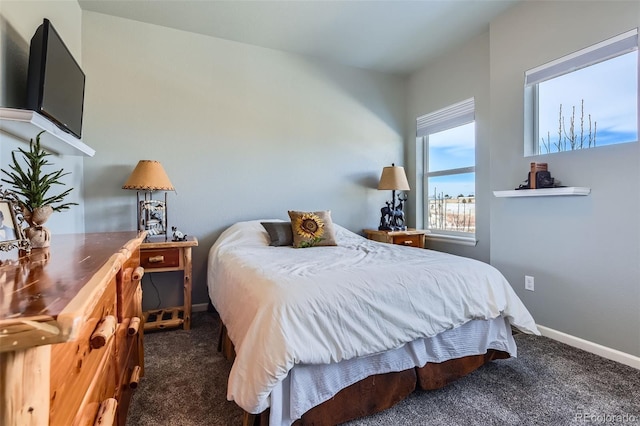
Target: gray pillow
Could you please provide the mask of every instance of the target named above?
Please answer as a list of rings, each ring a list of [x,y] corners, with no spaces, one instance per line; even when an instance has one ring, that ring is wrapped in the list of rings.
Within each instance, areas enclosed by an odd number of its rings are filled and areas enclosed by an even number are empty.
[[[268,233],[270,238],[270,246],[291,246],[293,243],[293,236],[292,231],[291,222],[260,222]]]

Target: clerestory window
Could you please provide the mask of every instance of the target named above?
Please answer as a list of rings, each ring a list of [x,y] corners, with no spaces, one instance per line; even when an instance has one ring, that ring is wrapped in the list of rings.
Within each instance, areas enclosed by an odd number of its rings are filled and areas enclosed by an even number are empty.
[[[638,31],[635,29],[525,72],[525,156],[545,154],[638,141]]]

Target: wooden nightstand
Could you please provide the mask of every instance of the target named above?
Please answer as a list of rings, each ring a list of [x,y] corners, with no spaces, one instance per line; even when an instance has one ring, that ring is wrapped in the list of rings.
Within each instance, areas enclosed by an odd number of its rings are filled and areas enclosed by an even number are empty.
[[[197,239],[191,236],[185,241],[167,241],[163,237],[149,237],[147,241],[143,242],[140,247],[140,264],[147,273],[155,273],[175,271],[183,271],[183,277],[182,283],[184,295],[183,306],[170,307],[144,312],[144,330],[154,330],[175,327],[182,325],[185,330],[190,329],[191,311],[192,276],[192,257],[191,248],[198,245]]]
[[[366,238],[380,242],[408,246],[413,247],[424,248],[424,243],[426,231],[423,230],[409,229],[405,231],[385,231],[366,229],[364,231]]]

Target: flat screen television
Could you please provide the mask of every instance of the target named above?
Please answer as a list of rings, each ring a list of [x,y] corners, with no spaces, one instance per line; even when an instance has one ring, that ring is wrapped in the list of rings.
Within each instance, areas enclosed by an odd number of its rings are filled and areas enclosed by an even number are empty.
[[[80,67],[49,20],[44,18],[43,24],[39,26],[31,40],[29,58],[27,85],[27,107],[45,116],[63,130],[81,139],[85,82],[85,75]]]

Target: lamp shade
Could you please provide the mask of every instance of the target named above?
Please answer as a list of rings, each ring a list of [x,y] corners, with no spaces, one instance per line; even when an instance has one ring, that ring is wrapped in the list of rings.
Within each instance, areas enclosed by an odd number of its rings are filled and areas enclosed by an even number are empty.
[[[123,189],[154,191],[171,191],[175,190],[160,162],[152,160],[140,160],[135,168],[123,186]]]
[[[391,166],[384,167],[382,173],[378,187],[379,190],[403,190],[407,191],[410,190],[409,184],[403,167],[393,165]]]

